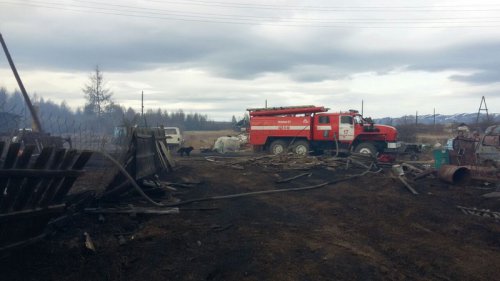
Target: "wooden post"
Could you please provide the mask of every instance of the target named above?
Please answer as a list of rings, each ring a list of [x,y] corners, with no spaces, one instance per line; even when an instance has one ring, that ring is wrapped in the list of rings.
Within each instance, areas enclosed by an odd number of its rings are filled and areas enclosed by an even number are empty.
[[[22,81],[19,75],[12,59],[8,50],[5,42],[0,32],[0,41],[11,68],[16,79],[22,94],[29,109],[35,126],[34,125],[33,131],[38,132],[43,132],[41,124],[37,114],[33,106]]]

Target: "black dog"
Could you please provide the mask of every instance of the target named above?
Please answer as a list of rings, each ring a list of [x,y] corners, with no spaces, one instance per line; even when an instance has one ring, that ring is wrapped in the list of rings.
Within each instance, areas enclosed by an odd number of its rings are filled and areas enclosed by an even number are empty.
[[[194,148],[191,146],[187,147],[182,147],[177,150],[177,153],[179,153],[181,157],[184,156],[184,153],[187,157],[188,155],[189,157],[191,152]]]

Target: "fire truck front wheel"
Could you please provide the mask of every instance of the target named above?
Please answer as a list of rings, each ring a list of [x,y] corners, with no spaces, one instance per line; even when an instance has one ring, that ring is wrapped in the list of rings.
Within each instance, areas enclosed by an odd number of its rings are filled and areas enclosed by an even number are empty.
[[[308,155],[309,151],[309,144],[307,141],[303,140],[298,140],[300,141],[297,141],[293,144],[291,149],[293,153],[298,154],[296,155],[304,156]]]
[[[364,154],[370,154],[374,156],[377,154],[377,150],[375,146],[371,143],[367,142],[363,142],[363,143],[358,144],[355,149],[354,152]]]
[[[269,152],[274,155],[276,155],[281,154],[286,152],[287,148],[288,147],[286,142],[282,140],[275,140],[270,144],[269,148]]]

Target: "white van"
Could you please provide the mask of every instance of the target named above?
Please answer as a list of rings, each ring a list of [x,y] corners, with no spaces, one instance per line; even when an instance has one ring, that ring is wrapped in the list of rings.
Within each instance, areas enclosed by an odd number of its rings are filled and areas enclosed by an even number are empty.
[[[183,146],[184,139],[183,139],[179,128],[177,127],[164,127],[167,145],[172,148],[179,147]]]

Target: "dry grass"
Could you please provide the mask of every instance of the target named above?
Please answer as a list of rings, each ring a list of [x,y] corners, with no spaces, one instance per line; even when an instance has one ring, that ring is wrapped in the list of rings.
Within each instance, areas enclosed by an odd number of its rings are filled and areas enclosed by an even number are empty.
[[[455,137],[453,134],[445,132],[427,132],[425,133],[417,133],[417,142],[425,143],[430,144],[434,144],[438,142],[442,144],[446,144],[447,139]]]

